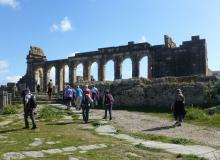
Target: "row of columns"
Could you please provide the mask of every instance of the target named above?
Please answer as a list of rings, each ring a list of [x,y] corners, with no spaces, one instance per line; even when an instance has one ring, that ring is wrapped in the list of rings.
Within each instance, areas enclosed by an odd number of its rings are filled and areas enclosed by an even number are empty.
[[[65,65],[61,64],[54,64],[56,65],[52,65],[56,68],[56,78],[55,76],[56,81],[55,81],[59,91],[62,91],[65,80]],[[114,59],[114,79],[122,79],[122,63],[123,59],[119,57],[118,57]],[[139,77],[140,71],[139,66],[140,68],[140,59],[138,58],[132,58],[132,78],[135,78]],[[69,68],[69,83],[73,84],[74,83],[77,81],[76,73],[77,65],[70,63],[68,64]],[[104,81],[105,79],[105,67],[106,61],[101,60],[101,61],[98,62],[98,81]],[[91,68],[91,64],[87,61],[83,63],[83,80],[86,81],[90,81],[91,77],[90,72]],[[42,70],[44,70],[43,75],[43,86],[45,92],[47,90],[47,86],[50,79],[50,71],[51,67],[47,66]],[[148,78],[151,78],[151,71],[152,67],[150,67],[151,65],[151,60],[148,56],[148,66]]]

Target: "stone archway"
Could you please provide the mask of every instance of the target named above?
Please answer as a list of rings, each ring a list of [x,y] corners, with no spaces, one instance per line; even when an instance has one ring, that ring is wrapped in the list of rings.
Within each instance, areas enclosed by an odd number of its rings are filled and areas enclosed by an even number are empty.
[[[37,85],[40,85],[40,88],[42,91],[44,83],[44,79],[43,75],[44,77],[43,68],[40,68],[36,69],[34,73],[35,81],[35,92],[36,90]]]
[[[132,78],[132,63],[131,58],[127,58],[123,60],[122,65],[122,79],[127,79]]]
[[[148,70],[149,70],[148,67],[149,69],[148,64],[149,64],[148,61],[148,56],[145,56],[141,58],[139,62],[139,73],[140,71],[139,77],[148,78],[149,78],[149,75]]]
[[[112,60],[108,60],[105,64],[105,80],[109,81],[113,81],[115,79],[114,74],[115,76],[114,69],[114,61]]]

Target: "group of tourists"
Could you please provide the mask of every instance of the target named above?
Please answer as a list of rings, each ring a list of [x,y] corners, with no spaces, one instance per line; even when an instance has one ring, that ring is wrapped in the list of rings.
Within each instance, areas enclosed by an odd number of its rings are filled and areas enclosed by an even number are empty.
[[[68,110],[72,107],[76,107],[76,110],[81,110],[82,108],[82,116],[85,123],[87,123],[89,119],[89,114],[90,108],[93,108],[98,105],[98,101],[102,99],[102,104],[105,109],[105,111],[103,119],[107,119],[107,112],[109,112],[109,120],[112,120],[112,108],[114,100],[114,99],[112,95],[108,89],[107,90],[106,89],[104,94],[101,98],[98,89],[96,88],[94,84],[89,88],[88,85],[82,86],[77,86],[76,89],[72,88],[70,85],[66,85],[64,90],[63,95],[64,102]],[[37,105],[35,96],[32,95],[29,89],[25,89],[22,93],[24,109],[24,115],[25,127],[23,128],[29,128],[29,127],[28,119],[29,115],[32,122],[32,129],[33,129],[37,128],[35,120],[35,109]],[[173,113],[174,117],[176,121],[173,127],[177,126],[181,126],[184,118],[186,114],[185,107],[185,98],[183,94],[181,89],[177,89],[176,91],[174,103],[171,105],[171,109]],[[47,92],[49,97],[49,101],[51,98],[53,85],[52,84],[52,79],[48,84],[48,90]]]
[[[73,88],[69,85],[66,86],[64,90],[64,101],[67,107],[67,109],[70,109],[70,107],[75,107],[77,111],[82,109],[82,112],[83,120],[87,123],[89,119],[89,112],[90,108],[93,108],[98,105],[98,102],[100,98],[99,91],[95,86],[94,83],[91,87],[91,90],[86,84],[83,88],[83,86],[77,86],[76,89]],[[107,116],[107,111],[109,111],[109,120],[113,119],[112,118],[112,106],[114,101],[113,97],[110,93],[109,90],[106,90],[104,96],[102,97],[103,99],[103,105],[105,108],[105,113],[104,117],[106,120]]]

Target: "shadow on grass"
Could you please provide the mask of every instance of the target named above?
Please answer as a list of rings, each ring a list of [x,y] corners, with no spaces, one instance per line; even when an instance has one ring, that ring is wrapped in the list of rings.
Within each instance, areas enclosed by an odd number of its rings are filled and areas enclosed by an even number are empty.
[[[50,123],[45,124],[47,125],[63,125],[76,124],[84,124],[84,121],[75,121],[73,122],[60,122]]]
[[[15,132],[23,130],[26,130],[22,128],[18,128],[16,129],[12,129],[4,130],[0,130],[0,133],[6,133],[11,132]]]
[[[171,129],[176,127],[172,125],[169,126],[157,127],[149,129],[141,130],[144,131],[153,131],[166,130]]]

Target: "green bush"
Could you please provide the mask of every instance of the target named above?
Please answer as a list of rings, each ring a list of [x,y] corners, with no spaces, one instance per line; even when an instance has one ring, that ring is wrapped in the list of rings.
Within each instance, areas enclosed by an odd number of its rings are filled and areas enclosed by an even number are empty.
[[[187,112],[185,119],[188,120],[208,120],[209,118],[205,111],[201,109],[197,108],[189,108],[188,107]]]
[[[2,110],[1,111],[0,113],[3,114],[16,114],[17,112],[16,108],[14,108],[16,107],[11,105],[6,107]]]

